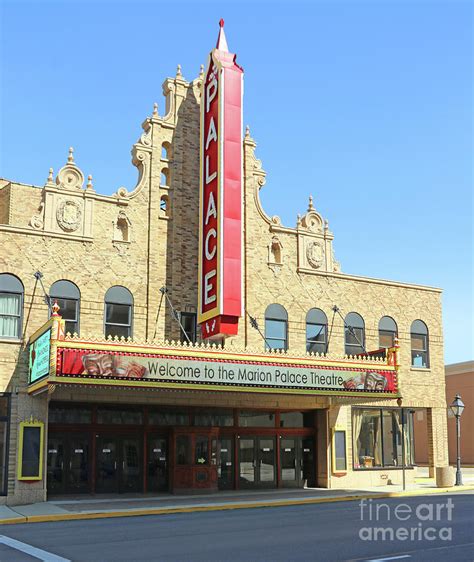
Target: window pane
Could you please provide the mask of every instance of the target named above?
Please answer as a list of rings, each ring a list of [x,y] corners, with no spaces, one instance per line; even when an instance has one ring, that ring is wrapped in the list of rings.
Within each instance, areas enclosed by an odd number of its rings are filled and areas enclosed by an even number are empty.
[[[354,464],[355,468],[369,468],[382,466],[382,430],[380,410],[369,410],[353,409],[353,438]]]
[[[412,350],[419,350],[423,351],[426,350],[427,344],[426,346],[427,342],[426,336],[422,335],[414,334],[412,334],[411,339],[411,344]]]
[[[77,301],[70,299],[59,299],[58,297],[57,301],[60,308],[60,312],[61,317],[65,320],[76,320]]]
[[[185,412],[173,411],[168,411],[149,411],[148,418],[150,425],[173,426],[183,426],[190,425],[189,414]]]
[[[399,417],[399,411],[383,410],[383,466],[402,466],[402,450],[401,446],[402,442],[401,435],[401,423]]]
[[[120,286],[114,286],[107,290],[105,297],[105,301],[109,303],[132,305],[133,303],[133,299],[132,295],[129,290],[124,287]]]
[[[286,342],[283,340],[278,340],[268,339],[267,337],[266,341],[267,345],[266,344],[266,349],[279,349],[286,350]]]
[[[307,324],[306,334],[307,340],[316,340],[322,342],[326,342],[326,328],[324,325],[314,324]]]
[[[226,427],[230,427],[234,425],[233,414],[231,410],[227,412],[213,413],[196,413],[194,417],[194,426],[203,426]]]
[[[75,423],[79,424],[84,423],[88,424],[92,422],[92,415],[90,407],[65,407],[60,405],[50,404],[48,419],[49,423],[66,424]]]
[[[124,324],[128,325],[130,322],[130,312],[131,308],[129,305],[107,304],[106,307],[106,323]]]
[[[141,425],[143,422],[143,413],[139,410],[122,410],[111,408],[98,408],[97,413],[97,423],[110,424],[120,424]]]
[[[412,366],[416,367],[425,368],[428,366],[427,363],[427,356],[426,352],[417,352],[413,351],[412,354]]]
[[[190,342],[195,343],[196,341],[196,313],[181,313],[181,323],[188,337]],[[184,335],[181,330],[181,341],[187,341]]]
[[[205,436],[197,436],[195,444],[195,464],[208,464],[208,438]]]
[[[178,435],[176,439],[176,461],[178,465],[191,465],[191,443],[189,435]]]
[[[363,344],[363,330],[360,328],[352,328],[352,330],[346,329],[346,343],[349,345],[359,345]]]
[[[303,412],[280,412],[280,427],[291,428],[299,428],[306,427],[304,424],[304,416]]]
[[[73,283],[69,281],[65,280],[61,280],[54,283],[53,284],[50,289],[50,294],[52,298],[67,298],[75,300],[80,300],[80,295],[78,287]]]
[[[380,331],[379,334],[379,346],[381,347],[388,348],[393,346],[394,342],[395,333],[394,332],[384,331]]]
[[[67,321],[65,323],[65,330],[66,334],[69,333],[71,334],[78,333],[78,326],[77,322]]]
[[[251,412],[241,411],[239,413],[239,426],[244,427],[275,427],[275,417],[274,413]]]
[[[21,295],[17,294],[4,293],[0,293],[0,337],[13,337],[15,338],[20,337],[20,317]]]
[[[265,325],[265,335],[267,339],[272,338],[282,339],[286,339],[286,321],[270,320],[266,320]]]
[[[105,330],[105,336],[108,337],[109,335],[113,337],[115,336],[122,337],[122,336],[126,338],[130,337],[131,333],[130,327],[126,326],[106,325]]]

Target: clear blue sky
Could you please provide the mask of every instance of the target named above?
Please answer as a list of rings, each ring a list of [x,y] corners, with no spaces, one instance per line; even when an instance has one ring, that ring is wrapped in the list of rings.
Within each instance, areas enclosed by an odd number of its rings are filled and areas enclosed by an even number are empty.
[[[228,43],[245,70],[244,118],[258,144],[257,152],[269,177],[261,193],[266,212],[279,215],[285,225],[294,226],[297,214],[305,211],[309,193],[335,234],[335,251],[343,272],[443,287],[443,311],[447,363],[473,359],[473,232],[472,225],[473,83],[473,10],[471,2],[318,2],[298,4],[294,2],[189,3],[169,2],[15,2],[2,3],[0,176],[42,186],[51,165],[56,171],[66,160],[68,146],[74,145],[77,163],[86,174],[93,173],[96,191],[109,195],[122,185],[133,188],[137,172],[130,162],[130,149],[141,133],[140,123],[150,114],[155,100],[164,111],[161,85],[165,76],[173,76],[179,62],[187,79],[195,78],[216,40],[219,18],[225,18]]]

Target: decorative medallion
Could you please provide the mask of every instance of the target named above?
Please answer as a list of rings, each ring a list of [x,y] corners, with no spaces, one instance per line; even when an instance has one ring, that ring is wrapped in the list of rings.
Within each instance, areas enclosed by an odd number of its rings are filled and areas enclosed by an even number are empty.
[[[314,241],[307,243],[306,250],[306,254],[307,260],[311,267],[316,268],[314,269],[320,268],[323,262],[324,252],[322,246],[319,242]]]
[[[82,208],[80,203],[72,200],[62,200],[59,204],[56,215],[59,226],[66,232],[73,232],[77,230],[81,224]]]

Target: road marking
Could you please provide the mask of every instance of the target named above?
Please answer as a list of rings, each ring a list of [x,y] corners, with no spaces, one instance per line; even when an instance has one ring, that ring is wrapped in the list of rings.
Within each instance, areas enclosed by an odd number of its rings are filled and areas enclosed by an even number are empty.
[[[0,542],[12,548],[23,552],[40,560],[44,562],[72,562],[69,560],[64,558],[32,546],[26,543],[21,542],[16,540],[9,537],[0,535]]]
[[[372,558],[369,560],[366,561],[368,562],[384,562],[387,560],[400,560],[403,558],[410,558],[412,557],[408,554],[404,554],[403,556],[391,556],[388,558]]]

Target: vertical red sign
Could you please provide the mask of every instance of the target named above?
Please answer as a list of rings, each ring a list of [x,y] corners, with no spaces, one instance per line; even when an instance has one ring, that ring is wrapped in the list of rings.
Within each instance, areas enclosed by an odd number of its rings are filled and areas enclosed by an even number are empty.
[[[216,339],[237,334],[238,320],[242,313],[242,115],[243,71],[235,62],[235,55],[229,54],[221,20],[221,27],[216,48],[211,52],[202,85],[201,106],[201,162],[200,185],[200,220],[198,321],[201,325],[203,338]]]

